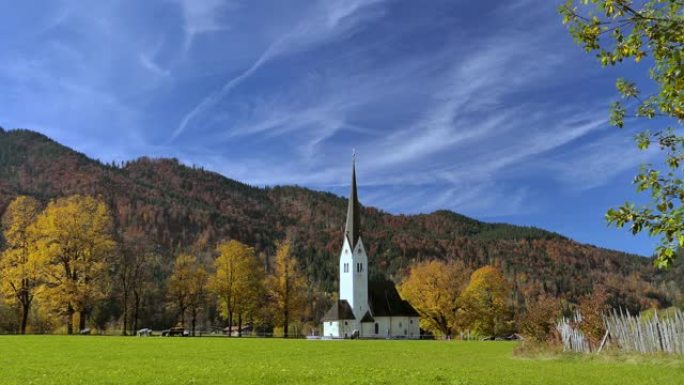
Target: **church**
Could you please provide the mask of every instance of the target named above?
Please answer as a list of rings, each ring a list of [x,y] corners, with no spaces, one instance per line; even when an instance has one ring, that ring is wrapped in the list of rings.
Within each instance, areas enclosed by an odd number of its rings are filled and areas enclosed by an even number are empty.
[[[354,159],[352,166],[352,178],[343,243],[339,261],[339,298],[323,318],[323,338],[399,338],[420,339],[419,314],[409,303],[401,298],[394,284],[390,281],[374,281],[369,284],[368,275],[368,257],[361,237],[360,216]]]

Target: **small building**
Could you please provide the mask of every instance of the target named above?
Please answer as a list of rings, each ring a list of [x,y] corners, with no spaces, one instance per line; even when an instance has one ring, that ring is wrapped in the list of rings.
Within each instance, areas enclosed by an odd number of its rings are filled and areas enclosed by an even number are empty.
[[[339,299],[333,305],[323,318],[323,338],[404,338],[415,339],[420,338],[419,314],[409,303],[401,298],[394,284],[388,280],[368,282],[368,259],[360,232],[360,214],[356,183],[355,159],[352,166],[352,178],[343,243],[339,261]]]

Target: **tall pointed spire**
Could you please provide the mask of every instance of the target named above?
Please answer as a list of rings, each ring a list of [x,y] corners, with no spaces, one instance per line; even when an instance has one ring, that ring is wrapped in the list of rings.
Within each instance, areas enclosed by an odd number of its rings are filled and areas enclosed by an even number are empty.
[[[349,198],[347,215],[345,229],[345,234],[352,248],[354,248],[359,237],[360,225],[359,203],[358,200],[356,180],[355,169],[355,163],[356,153],[354,150],[352,165],[352,174],[351,189]]]

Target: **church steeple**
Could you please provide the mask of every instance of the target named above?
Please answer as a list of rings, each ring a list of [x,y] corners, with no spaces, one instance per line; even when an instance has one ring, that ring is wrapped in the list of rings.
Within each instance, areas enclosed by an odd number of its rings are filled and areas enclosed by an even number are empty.
[[[360,226],[360,221],[359,206],[356,181],[355,168],[355,159],[356,155],[354,151],[352,165],[352,174],[351,189],[349,198],[345,230],[345,234],[353,250],[359,238]]]

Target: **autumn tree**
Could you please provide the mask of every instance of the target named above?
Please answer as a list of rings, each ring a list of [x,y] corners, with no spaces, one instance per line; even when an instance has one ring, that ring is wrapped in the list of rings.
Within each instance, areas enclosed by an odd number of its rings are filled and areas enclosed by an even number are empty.
[[[205,268],[200,264],[195,256],[190,254],[181,254],[175,259],[173,270],[168,282],[168,295],[169,299],[174,305],[178,312],[178,317],[181,321],[182,325],[185,326],[185,318],[186,312],[190,311],[191,315],[191,327],[192,335],[195,335],[196,322],[199,312],[205,304],[208,275]]]
[[[201,311],[206,307],[208,291],[207,285],[208,279],[208,274],[204,266],[198,265],[192,276],[190,297],[189,298],[189,307],[191,322],[191,335],[195,337],[196,329],[196,323]]]
[[[609,210],[606,215],[608,222],[619,227],[629,225],[633,234],[645,231],[662,239],[656,250],[655,264],[660,267],[668,267],[676,257],[675,248],[684,246],[684,180],[682,176],[684,157],[684,135],[681,130],[684,112],[684,0],[647,0],[643,1],[625,0],[568,0],[560,9],[564,23],[568,25],[570,33],[586,52],[594,52],[603,66],[613,66],[629,59],[645,64],[653,84],[640,88],[636,83],[620,78],[616,80],[616,87],[623,100],[614,102],[611,107],[610,123],[622,129],[626,122],[658,119],[659,128],[654,130],[644,130],[636,136],[636,145],[643,151],[654,145],[664,152],[664,166],[645,165],[634,180],[638,192],[650,191],[650,203],[641,207],[629,202],[618,208]],[[655,89],[650,95],[642,95],[641,89]]]
[[[136,229],[132,229],[125,232],[120,236],[119,249],[114,264],[116,280],[120,286],[117,292],[121,300],[122,316],[122,334],[126,335],[130,325],[133,331],[137,330],[137,325],[143,293],[151,279],[151,264],[156,258],[153,246],[142,231]],[[132,326],[129,321],[132,317]]]
[[[17,307],[21,315],[20,330],[21,334],[25,334],[30,310],[39,280],[39,275],[34,262],[30,257],[30,245],[32,241],[28,228],[34,221],[41,211],[41,204],[33,198],[21,195],[11,202],[2,218],[2,226],[7,249],[0,256],[0,293],[4,294],[10,305]]]
[[[579,301],[578,310],[581,316],[581,320],[578,325],[580,329],[586,337],[592,349],[596,349],[605,333],[605,326],[603,320],[604,313],[608,310],[606,302],[607,297],[605,290],[601,287],[596,287],[592,293],[584,296]]]
[[[510,286],[499,269],[491,266],[485,266],[472,273],[469,283],[460,297],[461,307],[459,311],[464,326],[480,335],[495,337],[511,330],[511,316],[507,302],[509,297]]]
[[[525,302],[525,312],[521,315],[518,323],[520,333],[527,338],[533,341],[541,343],[545,342],[551,339],[554,333],[561,311],[560,300],[547,295],[541,295],[536,298],[527,298]]]
[[[235,319],[237,316],[238,335],[242,336],[242,324],[245,317],[253,317],[261,305],[264,294],[264,270],[253,249],[235,240],[228,241],[220,243],[217,247],[219,255],[215,261],[215,273],[210,280],[210,288],[218,296],[221,315],[228,321],[228,326],[231,334]]]
[[[283,242],[279,244],[274,261],[273,272],[267,279],[267,287],[276,324],[283,327],[284,337],[288,337],[288,329],[291,321],[297,319],[302,313],[304,309],[304,301],[306,297],[306,283],[305,279],[297,267],[297,261],[291,253],[291,245],[287,242]]]
[[[145,299],[150,297],[150,295],[160,290],[159,285],[157,282],[160,268],[164,263],[160,254],[156,252],[146,254],[139,264],[135,265],[135,269],[131,277],[131,282],[130,286],[132,294],[132,330],[136,332],[139,328],[139,323],[144,306]]]
[[[79,313],[79,328],[84,330],[88,314],[96,302],[105,298],[109,289],[108,285],[110,258],[115,248],[115,243],[112,237],[112,222],[107,206],[102,202],[92,197],[75,195],[50,202],[47,207],[30,227],[29,231],[35,241],[31,246],[31,255],[39,269],[43,281],[41,298],[52,309],[66,316],[67,333],[73,334],[73,315]]]
[[[460,295],[467,284],[470,271],[460,262],[446,262],[438,260],[433,260],[415,264],[410,268],[407,278],[400,284],[399,289],[401,296],[409,302],[417,310],[421,317],[420,322],[422,328],[436,335],[441,335],[447,338],[452,335],[456,326],[457,312],[460,306]]]

